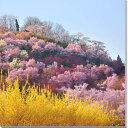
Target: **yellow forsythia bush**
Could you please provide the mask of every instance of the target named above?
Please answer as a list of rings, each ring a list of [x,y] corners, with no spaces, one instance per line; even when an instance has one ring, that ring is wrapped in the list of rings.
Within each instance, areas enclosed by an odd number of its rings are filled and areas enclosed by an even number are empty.
[[[79,101],[75,97],[70,100],[68,99],[68,95],[60,98],[55,94],[45,89],[40,90],[35,86],[28,87],[26,91],[25,85],[22,90],[23,91],[19,90],[19,84],[18,79],[12,84],[8,81],[10,80],[7,81],[8,85],[9,86],[5,89],[0,89],[0,126],[111,126],[120,125],[116,123],[119,121],[115,115],[114,117],[114,111],[109,111],[109,112],[97,103],[90,104],[92,100],[86,100],[85,102]],[[4,84],[2,84],[3,88],[4,88]]]

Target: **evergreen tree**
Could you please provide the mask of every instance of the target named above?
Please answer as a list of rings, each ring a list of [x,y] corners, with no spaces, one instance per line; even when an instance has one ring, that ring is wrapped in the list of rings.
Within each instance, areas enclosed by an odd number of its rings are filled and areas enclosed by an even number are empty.
[[[117,57],[117,61],[122,62],[122,61],[119,55]]]
[[[19,20],[15,19],[16,29],[16,31],[19,31],[19,26],[18,21]]]

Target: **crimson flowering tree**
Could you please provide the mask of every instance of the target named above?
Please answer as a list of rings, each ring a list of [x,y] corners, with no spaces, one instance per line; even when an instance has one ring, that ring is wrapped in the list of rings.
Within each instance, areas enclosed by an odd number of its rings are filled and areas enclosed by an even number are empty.
[[[54,61],[58,63],[58,65],[61,65],[62,60],[63,59],[59,57],[47,56],[49,57],[45,57],[42,61],[47,65],[49,65],[53,63]]]

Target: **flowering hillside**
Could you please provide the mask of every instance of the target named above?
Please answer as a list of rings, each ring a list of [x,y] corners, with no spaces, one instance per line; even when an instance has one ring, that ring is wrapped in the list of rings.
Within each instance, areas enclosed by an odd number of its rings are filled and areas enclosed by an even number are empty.
[[[4,25],[0,25],[0,71],[1,69],[0,92],[0,125],[5,126],[18,126],[22,125],[23,126],[60,126],[101,126],[124,125],[125,111],[125,67],[119,56],[118,56],[117,60],[112,60],[105,48],[102,42],[91,40],[79,33],[75,35],[70,35],[65,32],[61,32],[48,29],[48,24],[44,25],[32,25],[28,26],[22,31],[7,31],[7,29]],[[43,91],[40,96],[33,88],[30,92],[23,91],[25,85],[28,89],[33,85],[39,85],[41,90],[49,88],[52,92],[56,95],[55,98],[49,96],[46,98]],[[73,101],[73,96],[77,96],[77,100]],[[25,100],[21,94],[25,92]],[[68,93],[68,99],[64,98]],[[62,96],[59,100],[56,96]],[[86,102],[91,98],[91,102]],[[116,111],[115,113],[111,113],[111,111]],[[17,78],[18,78],[18,82],[16,83]],[[26,80],[28,81],[26,85]]]

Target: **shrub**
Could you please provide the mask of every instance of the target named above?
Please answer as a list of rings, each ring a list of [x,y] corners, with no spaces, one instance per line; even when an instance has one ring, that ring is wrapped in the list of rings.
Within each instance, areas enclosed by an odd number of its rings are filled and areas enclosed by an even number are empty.
[[[7,46],[6,42],[4,40],[0,40],[0,52],[6,51],[5,50],[6,45]]]
[[[120,90],[124,89],[125,88],[121,85],[124,83],[123,76],[121,80],[121,78],[118,78],[120,77],[116,75],[118,74],[116,74],[111,75],[113,76],[107,77],[107,79],[100,85],[105,86],[111,89]]]
[[[25,60],[29,58],[28,52],[25,50],[21,50],[20,55],[20,59],[21,59]]]
[[[3,88],[0,91],[0,126],[110,126],[123,125],[120,123],[117,124],[117,121],[121,121],[114,115],[114,111],[109,111],[109,112],[97,103],[89,104],[92,102],[89,100],[82,102],[73,97],[71,101],[68,100],[68,95],[64,97],[60,98],[56,95],[53,94],[45,89],[41,90],[38,91],[38,88],[34,86],[31,89],[30,87],[26,90],[24,87],[20,92],[19,87],[18,79],[14,82],[13,87],[10,83],[8,79],[7,83],[9,84],[5,92]]]
[[[7,51],[5,51],[6,56],[10,59],[8,60],[11,61],[15,58],[18,58],[20,54],[20,50],[19,47],[14,47],[12,48],[8,48]]]
[[[123,114],[124,119],[125,117],[124,118],[125,112],[125,91],[123,90],[105,89],[107,90],[105,91],[93,89],[87,90],[87,88],[88,84],[84,83],[84,84],[77,86],[75,86],[75,89],[69,89],[63,88],[61,89],[66,91],[65,92],[69,94],[70,97],[72,97],[72,95],[77,96],[77,98],[79,98],[83,100],[83,101],[89,99],[91,96],[92,101],[94,101],[98,100],[100,105],[107,106],[108,106],[108,109],[111,110],[113,109],[118,110],[120,110],[120,112],[118,111],[117,114],[119,117],[121,113],[121,117]]]
[[[16,58],[15,57],[11,63],[10,61],[10,67],[11,69],[18,68],[24,68],[25,67],[23,63],[21,63],[21,61]]]
[[[28,80],[31,84],[35,83],[39,83],[39,80],[41,83],[39,76],[40,78],[40,74],[38,73],[39,69],[35,67],[28,67],[25,69],[20,68],[18,69],[14,69],[10,71],[10,77],[12,82],[14,82],[18,76],[19,80],[19,82],[22,86],[25,82],[28,75],[29,76]]]
[[[58,41],[57,44],[57,45],[62,47],[65,48],[68,46],[68,43],[63,41],[63,42]]]

